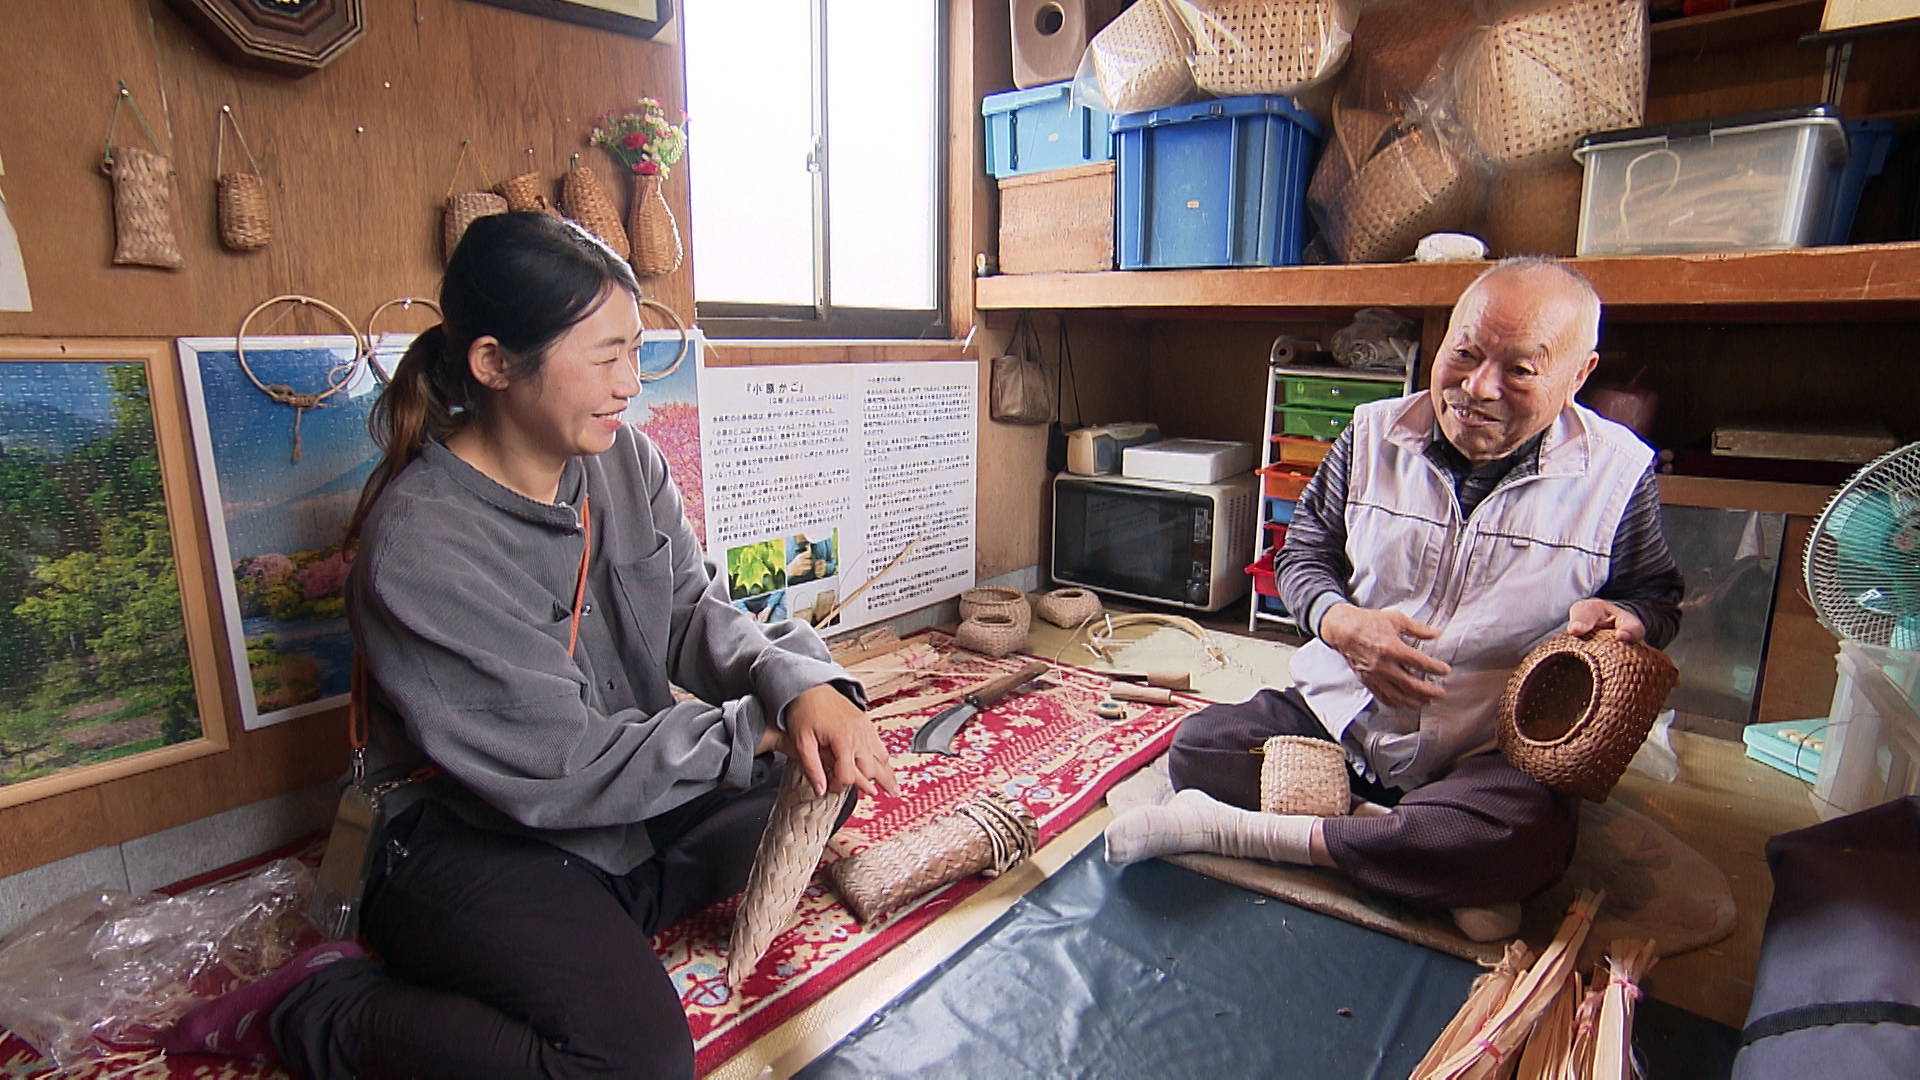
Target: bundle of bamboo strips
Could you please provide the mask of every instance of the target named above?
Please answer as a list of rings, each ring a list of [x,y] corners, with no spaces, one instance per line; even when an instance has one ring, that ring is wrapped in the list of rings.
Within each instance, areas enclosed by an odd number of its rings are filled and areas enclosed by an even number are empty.
[[[1466,1002],[1413,1071],[1413,1078],[1423,1077],[1454,1052],[1470,1044],[1486,1020],[1505,999],[1515,982],[1532,962],[1531,949],[1523,942],[1516,940],[1507,944],[1504,955],[1487,973],[1480,976],[1473,983]]]
[[[942,667],[945,657],[931,646],[923,642],[917,642],[868,660],[844,665],[849,673],[862,684],[869,706],[922,681]]]
[[[1568,1080],[1591,1080],[1593,1073],[1592,1066],[1603,994],[1598,988],[1585,992],[1575,1014],[1572,1036],[1564,1076]],[[1596,985],[1600,974],[1595,971]]]
[[[1585,991],[1577,973],[1569,972],[1556,991],[1546,1012],[1529,1037],[1515,1073],[1516,1080],[1565,1080],[1569,1074],[1565,1072],[1572,1044],[1574,1018]]]
[[[1635,1005],[1641,994],[1639,983],[1655,961],[1654,942],[1614,941],[1605,963],[1609,975],[1602,995],[1591,1073],[1593,1080],[1632,1080],[1634,1073],[1631,1039]],[[1600,972],[1596,969],[1595,982],[1599,980]]]
[[[1530,968],[1513,985],[1498,1008],[1485,1019],[1471,1038],[1442,1058],[1436,1066],[1415,1070],[1411,1080],[1485,1080],[1512,1075],[1518,1053],[1572,972],[1604,894],[1583,890],[1573,903],[1556,936]]]

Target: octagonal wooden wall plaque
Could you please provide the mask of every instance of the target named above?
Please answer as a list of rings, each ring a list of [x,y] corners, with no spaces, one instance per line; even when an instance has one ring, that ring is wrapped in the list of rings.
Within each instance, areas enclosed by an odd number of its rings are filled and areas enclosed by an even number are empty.
[[[363,0],[169,0],[170,5],[231,63],[293,77],[304,76],[323,67],[363,34],[365,26]]]

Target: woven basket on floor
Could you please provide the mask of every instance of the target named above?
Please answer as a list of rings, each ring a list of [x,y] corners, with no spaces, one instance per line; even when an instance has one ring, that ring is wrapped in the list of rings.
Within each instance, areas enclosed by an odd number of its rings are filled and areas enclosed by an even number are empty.
[[[1645,0],[1552,0],[1505,17],[1469,37],[1462,48],[1453,80],[1459,118],[1483,154],[1495,164],[1513,166],[1565,158],[1580,137],[1595,132],[1641,125],[1645,118],[1647,63]]]
[[[1028,643],[1028,623],[1016,621],[1011,615],[1000,612],[984,612],[962,620],[956,631],[955,640],[964,649],[991,657],[1003,657],[1023,649]]]
[[[1182,103],[1199,96],[1188,58],[1192,41],[1184,22],[1168,8],[1168,0],[1137,0],[1095,36],[1088,49],[1091,65],[1110,112],[1121,113],[1144,111]]]
[[[939,887],[985,871],[997,876],[1030,856],[1037,845],[1037,823],[1023,803],[988,792],[921,827],[884,841],[832,866],[829,872],[837,891],[858,920],[865,924]]]
[[[491,192],[473,191],[452,194],[446,201],[443,219],[443,257],[449,260],[463,235],[472,222],[479,218],[508,212],[507,200]]]
[[[988,613],[1004,615],[1012,619],[1024,633],[1031,626],[1031,607],[1024,592],[1012,588],[982,586],[968,589],[962,592],[958,600],[960,617],[964,620]]]
[[[1583,638],[1563,633],[1549,638],[1526,657],[1511,678],[1499,706],[1498,739],[1501,750],[1516,767],[1554,790],[1603,803],[1645,738],[1671,689],[1678,683],[1678,671],[1664,653],[1646,644],[1622,642],[1613,630],[1599,630]]]
[[[558,212],[546,195],[543,175],[536,170],[503,180],[495,190],[505,199],[509,212],[541,212],[558,217]]]
[[[627,258],[631,251],[627,234],[613,202],[590,167],[576,164],[568,172],[563,182],[562,209],[566,215],[603,241],[621,258]]]
[[[1217,95],[1294,94],[1328,76],[1344,60],[1355,22],[1353,0],[1198,0],[1194,29],[1193,78],[1198,87]]]
[[[121,146],[111,148],[109,159],[102,167],[112,179],[116,242],[112,263],[177,269],[185,264],[177,239],[172,209],[171,164],[169,157],[137,147]]]
[[[1099,615],[1104,610],[1100,599],[1089,590],[1076,588],[1062,588],[1049,591],[1033,602],[1033,610],[1036,615],[1055,626],[1071,629],[1078,628]]]
[[[1262,745],[1261,808],[1265,813],[1304,814],[1323,817],[1346,815],[1352,802],[1345,756],[1339,744],[1322,739],[1300,736],[1273,736]]]
[[[1430,233],[1463,227],[1476,213],[1484,188],[1479,171],[1440,141],[1429,128],[1416,128],[1396,139],[1365,162],[1338,194],[1321,193],[1326,202],[1323,212],[1328,240],[1337,259],[1344,263],[1393,262],[1411,255],[1419,239]]]
[[[217,178],[217,217],[222,243],[233,251],[254,251],[268,246],[273,238],[265,184],[259,175],[252,173],[225,173]]]

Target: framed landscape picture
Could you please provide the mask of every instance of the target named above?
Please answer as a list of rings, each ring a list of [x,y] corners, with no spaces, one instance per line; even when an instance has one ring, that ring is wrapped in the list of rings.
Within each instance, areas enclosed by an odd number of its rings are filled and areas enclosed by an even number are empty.
[[[184,423],[182,388],[166,342],[0,339],[0,806],[11,805],[220,750],[227,745],[224,696],[207,580],[208,554],[195,523],[198,495]]]
[[[475,0],[479,2],[540,16],[649,39],[653,38],[671,20],[674,0]]]
[[[298,416],[299,458],[294,457],[296,412],[264,395],[241,369],[233,338],[182,338],[177,345],[202,483],[216,580],[227,628],[227,644],[239,684],[237,695],[243,727],[250,730],[347,703],[353,646],[345,615],[343,534],[361,490],[380,455],[366,424],[381,384],[365,364],[355,365],[355,343],[349,336],[264,337],[248,336],[246,361],[261,382],[314,393],[345,377],[344,389]],[[375,347],[380,371],[392,370],[413,338],[407,334],[381,334]]]

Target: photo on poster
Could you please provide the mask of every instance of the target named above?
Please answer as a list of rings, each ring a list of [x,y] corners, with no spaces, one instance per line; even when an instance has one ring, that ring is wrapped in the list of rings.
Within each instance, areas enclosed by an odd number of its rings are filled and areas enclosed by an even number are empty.
[[[364,364],[356,365],[353,338],[331,337],[249,337],[245,358],[259,381],[314,393],[345,379],[344,388],[298,416],[299,460],[294,460],[295,411],[263,394],[241,369],[233,338],[183,338],[177,342],[215,555],[216,579],[226,616],[235,670],[247,672],[238,693],[244,728],[250,730],[346,703],[353,645],[344,612],[347,563],[341,544],[356,501],[380,454],[368,431],[368,416],[382,384]],[[394,370],[412,335],[382,334],[375,360],[383,371]]]
[[[697,538],[704,544],[706,536],[698,370],[704,358],[705,338],[697,331],[689,331],[687,353],[680,358],[681,335],[675,330],[649,330],[644,333],[639,360],[642,372],[659,372],[679,363],[668,377],[643,383],[640,395],[632,400],[622,418],[646,435],[665,456],[672,479],[680,492],[686,517]]]
[[[784,588],[786,584],[785,543],[777,537],[729,548],[726,553],[729,595],[735,602],[766,595]]]
[[[786,557],[787,603],[789,615],[821,630],[827,630],[839,624],[838,616],[829,621],[839,597],[839,552],[840,530],[836,527],[824,532],[815,529],[814,538],[803,532],[786,537]]]

